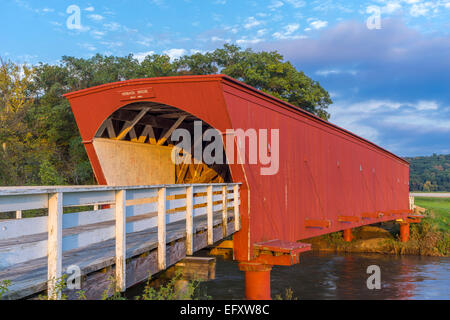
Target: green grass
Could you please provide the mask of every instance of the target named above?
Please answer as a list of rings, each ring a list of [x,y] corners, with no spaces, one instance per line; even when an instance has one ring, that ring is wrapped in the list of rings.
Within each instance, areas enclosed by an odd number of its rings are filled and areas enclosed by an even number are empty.
[[[414,201],[417,206],[422,207],[428,210],[431,214],[432,219],[432,223],[436,225],[440,230],[446,232],[450,232],[450,198],[442,198],[420,197],[415,197]]]

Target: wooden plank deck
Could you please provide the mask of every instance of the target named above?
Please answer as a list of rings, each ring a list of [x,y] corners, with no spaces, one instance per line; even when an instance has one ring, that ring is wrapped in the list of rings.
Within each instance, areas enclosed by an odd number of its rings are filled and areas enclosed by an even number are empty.
[[[108,288],[109,282],[108,278],[114,274],[115,256],[115,238],[84,247],[64,252],[62,261],[64,274],[70,265],[77,265],[81,270],[83,280],[81,290],[84,290],[88,299],[98,299],[104,291]],[[138,232],[128,233],[126,239],[127,279],[126,284],[127,288],[145,280],[148,276],[159,272],[157,255],[158,239],[158,228],[155,227]],[[47,290],[47,281],[48,263],[47,256],[22,263],[16,264],[0,270],[0,280],[11,280],[9,290],[2,299],[16,299],[25,298]],[[186,220],[167,224],[167,267],[176,263],[186,256]],[[208,228],[206,215],[194,217],[194,233],[193,242],[194,252],[208,246],[207,232]],[[0,241],[0,248],[14,245],[27,245],[47,238],[47,233],[43,233]],[[215,243],[223,238],[223,211],[215,211],[213,217],[213,239]],[[109,225],[115,221],[110,221],[63,230],[65,235],[81,232],[77,228],[97,229],[102,226]],[[228,215],[227,236],[234,234],[234,217],[233,210],[229,210]],[[67,292],[69,297],[75,298],[75,292]]]

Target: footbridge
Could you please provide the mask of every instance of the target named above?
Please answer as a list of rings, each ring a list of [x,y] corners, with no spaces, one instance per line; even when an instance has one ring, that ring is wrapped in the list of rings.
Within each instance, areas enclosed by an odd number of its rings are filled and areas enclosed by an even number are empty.
[[[88,283],[105,283],[105,272],[114,275],[120,290],[140,281],[202,248],[233,235],[233,256],[246,277],[246,296],[250,299],[270,299],[270,271],[273,265],[287,266],[298,263],[302,252],[310,250],[310,246],[300,240],[343,230],[346,240],[351,241],[351,229],[359,226],[394,220],[402,224],[402,232],[407,232],[409,224],[418,218],[412,215],[409,200],[409,163],[373,143],[303,110],[224,75],[210,75],[139,79],[107,84],[66,94],[99,186],[14,188],[0,188],[0,212],[17,211],[17,219],[0,220],[0,279],[11,279],[10,298],[23,297],[44,290],[47,284],[53,293],[52,279],[58,278],[70,265],[79,265],[84,278],[82,287],[91,287]],[[23,211],[42,209],[42,217],[25,218]]]

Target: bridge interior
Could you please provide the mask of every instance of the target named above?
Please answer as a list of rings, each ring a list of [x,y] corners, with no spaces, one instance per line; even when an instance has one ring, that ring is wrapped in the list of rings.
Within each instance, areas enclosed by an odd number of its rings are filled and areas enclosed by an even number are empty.
[[[104,121],[95,136],[93,143],[108,185],[126,185],[198,183],[223,183],[231,182],[231,174],[227,164],[205,164],[193,151],[197,146],[201,151],[208,142],[203,141],[203,133],[212,127],[191,114],[171,106],[150,102],[137,102],[125,106],[116,111]],[[171,153],[178,141],[171,141],[172,133],[177,129],[187,130],[192,138],[190,142],[191,150],[178,149],[183,162],[175,165],[171,159]],[[194,122],[201,123],[201,133],[196,135]],[[226,159],[224,151],[222,158]],[[185,157],[190,161],[185,161]]]

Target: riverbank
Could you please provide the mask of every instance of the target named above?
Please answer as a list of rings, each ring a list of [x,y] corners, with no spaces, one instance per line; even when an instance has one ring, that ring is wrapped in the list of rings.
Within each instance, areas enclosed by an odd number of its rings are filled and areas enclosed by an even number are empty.
[[[420,197],[415,199],[416,205],[422,207],[426,210],[422,213],[425,217],[420,224],[410,224],[410,239],[406,244],[399,241],[399,225],[394,222],[382,223],[371,226],[365,226],[353,229],[353,233],[354,239],[350,242],[345,242],[342,231],[301,241],[311,243],[313,250],[328,252],[377,253],[385,254],[402,255],[443,256],[449,256],[450,252],[450,230],[449,226],[450,216],[450,199]]]

